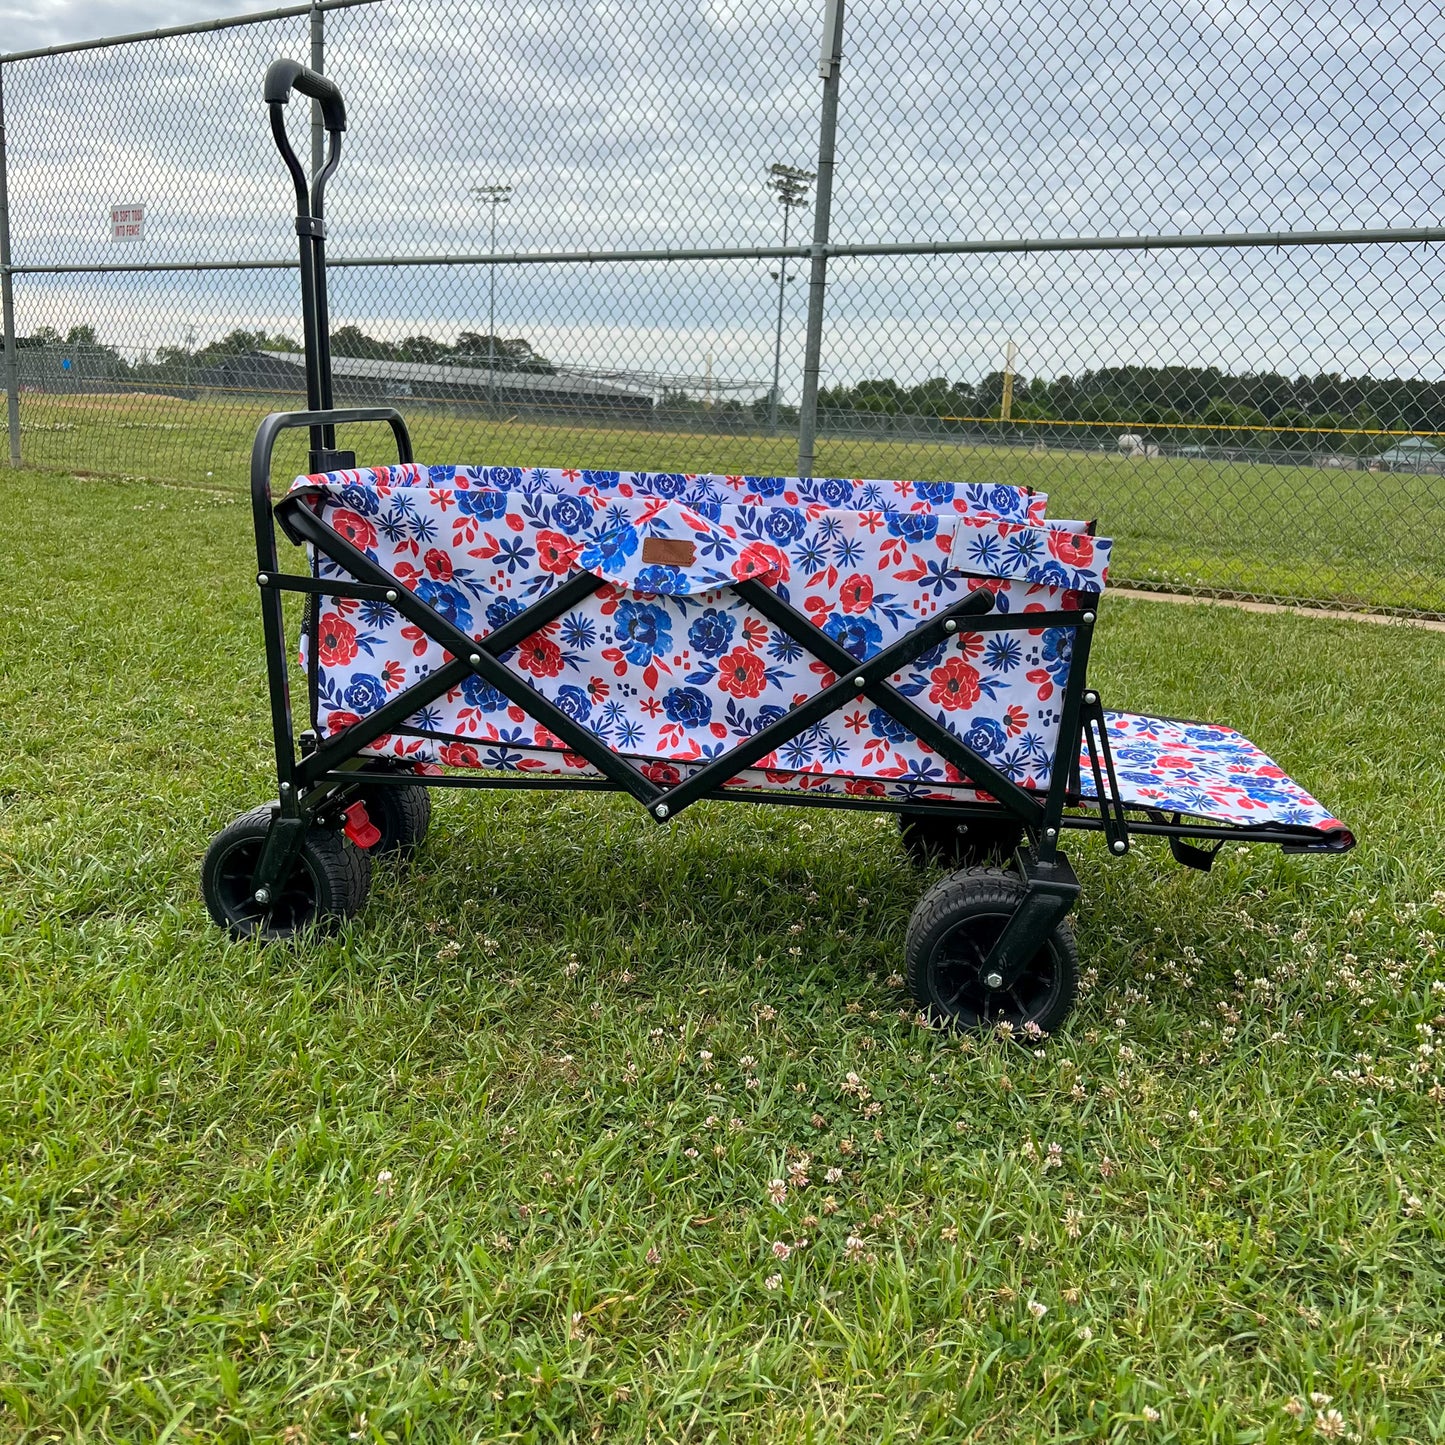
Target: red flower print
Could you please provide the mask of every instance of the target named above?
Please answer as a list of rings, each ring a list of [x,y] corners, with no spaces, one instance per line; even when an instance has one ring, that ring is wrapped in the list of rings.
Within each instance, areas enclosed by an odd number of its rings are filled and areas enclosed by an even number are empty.
[[[539,565],[547,572],[556,575],[565,575],[573,569],[581,546],[561,533],[545,529],[537,534],[536,541]]]
[[[859,796],[883,796],[886,791],[885,785],[880,780],[859,778],[849,778],[845,784],[845,791],[848,795]]]
[[[950,657],[944,665],[931,672],[932,685],[929,696],[931,702],[949,711],[965,709],[973,705],[980,697],[979,674],[977,670],[957,657]]]
[[[779,580],[786,582],[789,577],[789,568],[785,554],[777,547],[762,542],[754,542],[747,545],[732,566],[732,575],[740,580],[776,574]]]
[[[1092,562],[1095,548],[1094,539],[1085,533],[1080,533],[1050,530],[1048,534],[1050,551],[1054,557],[1070,566],[1085,567]]]
[[[435,580],[448,583],[452,578],[453,572],[452,562],[448,553],[438,548],[431,548],[425,554],[423,560],[428,575]]]
[[[538,633],[525,640],[518,649],[517,662],[521,668],[539,678],[557,676],[563,669],[563,660],[561,650],[552,640]]]
[[[865,612],[871,607],[874,591],[872,579],[866,575],[855,573],[843,580],[840,589],[840,601],[841,609],[844,614],[860,614]]]
[[[720,659],[718,665],[718,685],[726,692],[738,698],[753,698],[761,693],[765,684],[765,663],[757,655],[741,647],[737,647]]]
[[[681,779],[681,774],[679,769],[671,764],[660,762],[642,763],[638,769],[651,781],[660,786],[670,787],[678,783]]]
[[[333,528],[354,545],[364,550],[374,547],[377,541],[377,534],[371,523],[363,516],[349,509],[339,508],[331,514],[330,522]]]
[[[318,653],[321,664],[329,667],[348,665],[357,655],[356,628],[335,612],[328,612],[322,616],[318,631]]]
[[[440,745],[439,756],[443,764],[454,767],[477,769],[481,767],[481,760],[476,748],[470,744],[454,743]]]
[[[336,710],[327,714],[327,729],[330,734],[334,735],[343,731],[361,720],[359,715],[353,712],[344,710]]]

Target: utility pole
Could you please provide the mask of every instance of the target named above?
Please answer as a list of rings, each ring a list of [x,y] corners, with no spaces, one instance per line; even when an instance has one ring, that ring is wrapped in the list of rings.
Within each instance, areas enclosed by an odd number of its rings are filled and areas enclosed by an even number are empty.
[[[791,211],[806,204],[810,198],[812,182],[816,179],[816,173],[775,162],[769,169],[767,189],[784,209],[783,248],[788,247]],[[778,425],[783,317],[788,257],[780,258],[780,268],[777,274],[779,285],[778,293],[773,380],[770,398],[769,431],[775,433]]]
[[[817,422],[817,403],[821,365],[823,319],[826,299],[827,246],[830,238],[831,208],[842,53],[844,0],[825,0],[819,73],[823,82],[818,141],[818,181],[810,264],[809,300],[806,325],[804,362],[798,433],[798,475],[805,477],[814,475]]]
[[[473,186],[470,191],[474,199],[490,207],[489,282],[488,356],[489,392],[494,416],[497,411],[495,338],[495,319],[496,229],[498,208],[509,202],[512,188],[510,184]]]

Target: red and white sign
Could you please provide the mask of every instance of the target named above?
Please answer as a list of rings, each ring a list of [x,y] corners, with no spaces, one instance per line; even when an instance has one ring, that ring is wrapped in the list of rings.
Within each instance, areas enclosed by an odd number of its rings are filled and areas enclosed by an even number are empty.
[[[125,205],[113,205],[111,209],[111,242],[124,242],[139,241],[143,239],[144,216],[144,204],[127,204]]]

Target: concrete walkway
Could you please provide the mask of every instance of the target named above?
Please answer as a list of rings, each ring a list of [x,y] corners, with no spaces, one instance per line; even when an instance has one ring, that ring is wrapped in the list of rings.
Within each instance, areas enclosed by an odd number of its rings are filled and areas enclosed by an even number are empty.
[[[1425,619],[1378,613],[1294,606],[1260,602],[1120,588],[1108,588],[1108,595],[1146,601],[1201,606],[1219,606],[1259,613],[1290,614],[1301,616],[1377,624],[1407,626],[1445,633],[1445,621]]]

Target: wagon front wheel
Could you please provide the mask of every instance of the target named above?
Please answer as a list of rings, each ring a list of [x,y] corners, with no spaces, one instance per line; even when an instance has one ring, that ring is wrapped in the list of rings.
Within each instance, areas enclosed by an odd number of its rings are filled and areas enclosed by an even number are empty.
[[[906,974],[908,986],[920,1008],[935,1022],[963,1028],[994,1028],[1004,1022],[1019,1030],[1030,1024],[1048,1034],[1056,1031],[1072,1010],[1078,993],[1078,955],[1070,920],[1061,919],[1017,977],[1007,988],[990,988],[983,966],[1004,928],[1025,897],[1028,885],[1017,875],[979,867],[954,874],[940,881],[919,903],[911,919],[906,940]]]
[[[238,817],[213,839],[202,866],[202,894],[212,920],[239,939],[258,938],[265,942],[289,939],[309,928],[328,934],[362,910],[369,890],[371,861],[366,853],[350,844],[339,832],[316,826],[308,827],[298,855],[285,879],[261,902],[255,896],[254,875],[268,833],[274,805],[268,803]]]

